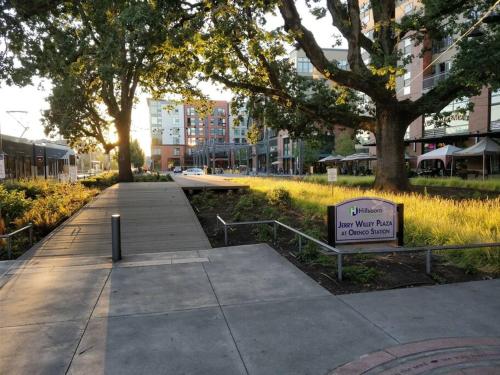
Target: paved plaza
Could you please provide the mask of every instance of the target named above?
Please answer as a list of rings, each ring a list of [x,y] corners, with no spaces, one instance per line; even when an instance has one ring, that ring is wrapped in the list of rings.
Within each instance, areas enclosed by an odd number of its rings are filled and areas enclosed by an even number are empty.
[[[0,264],[0,374],[178,374],[229,375],[236,374],[303,375],[404,373],[409,374],[495,374],[500,372],[500,280],[333,296],[266,244],[212,248],[178,183],[146,183],[118,184],[108,189],[19,260]],[[110,217],[113,213],[121,213],[124,260],[111,264]]]

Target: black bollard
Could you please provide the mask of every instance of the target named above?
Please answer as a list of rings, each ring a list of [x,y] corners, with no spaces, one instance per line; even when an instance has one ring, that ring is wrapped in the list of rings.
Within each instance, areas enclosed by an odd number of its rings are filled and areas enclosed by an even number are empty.
[[[120,219],[120,215],[118,214],[114,214],[111,216],[112,236],[112,262],[116,262],[122,259],[121,252],[121,238]]]

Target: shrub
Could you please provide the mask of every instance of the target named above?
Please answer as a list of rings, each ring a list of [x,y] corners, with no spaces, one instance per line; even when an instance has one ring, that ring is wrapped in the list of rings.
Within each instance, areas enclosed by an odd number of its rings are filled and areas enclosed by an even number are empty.
[[[154,174],[134,175],[134,182],[168,182],[173,181],[172,177],[169,175],[161,175],[157,173],[155,174]]]
[[[262,203],[262,201],[259,197],[252,193],[247,193],[242,195],[234,207],[233,212],[233,219],[237,221],[244,220],[256,220],[260,219],[260,215]]]
[[[29,209],[32,203],[31,200],[26,198],[24,191],[10,190],[12,191],[7,190],[3,185],[0,185],[0,206],[1,216],[6,218],[7,225],[13,220],[23,215],[25,211]]]
[[[318,250],[317,246],[310,242],[304,246],[302,251],[297,254],[297,259],[302,263],[312,265],[317,264],[325,267],[336,268],[336,258],[325,254]]]
[[[248,185],[254,193],[266,194],[276,188],[285,188],[289,193],[293,202],[293,206],[304,215],[318,215],[326,219],[326,207],[344,200],[365,196],[374,196],[405,204],[405,245],[411,246],[466,244],[484,242],[500,242],[500,198],[479,200],[475,199],[463,200],[456,200],[430,196],[414,193],[393,193],[336,186],[332,190],[330,186],[322,184],[291,180],[258,178],[236,178],[239,183]],[[481,270],[494,270],[500,274],[499,251],[480,249],[477,255],[466,255],[469,250],[460,253],[460,259],[466,263],[470,263]],[[458,257],[450,258],[456,263]]]
[[[258,241],[262,242],[266,242],[272,240],[273,236],[273,229],[271,226],[264,224],[255,227],[252,231],[253,233],[256,237]]]
[[[88,202],[93,196],[97,194],[97,190],[93,189],[89,189],[80,184],[74,184],[61,183],[53,185],[55,189],[51,195],[45,196],[41,196],[33,201],[30,208],[16,218],[15,222],[16,226],[20,227],[32,222],[34,225],[35,232],[41,235],[46,234],[56,226],[63,220],[67,218],[82,206]]]
[[[26,180],[22,179],[15,181],[7,181],[4,185],[7,190],[12,191],[24,191],[27,198],[34,199],[40,196],[46,196],[50,194],[55,189],[54,184],[58,183],[50,180],[42,180],[38,179],[32,180]]]
[[[118,182],[118,174],[114,172],[106,172],[99,175],[80,180],[80,183],[84,186],[88,188],[93,188],[104,189],[113,185]]]
[[[362,265],[353,265],[349,266],[343,266],[343,278],[351,281],[355,283],[363,284],[367,284],[375,281],[375,279],[379,276],[379,272],[375,268]]]
[[[212,191],[203,191],[193,196],[192,201],[193,205],[200,209],[211,207],[214,207],[217,202],[217,199],[215,195]]]
[[[268,202],[272,205],[279,207],[289,207],[291,204],[291,198],[290,194],[285,188],[281,187],[276,187],[268,192],[267,195]]]

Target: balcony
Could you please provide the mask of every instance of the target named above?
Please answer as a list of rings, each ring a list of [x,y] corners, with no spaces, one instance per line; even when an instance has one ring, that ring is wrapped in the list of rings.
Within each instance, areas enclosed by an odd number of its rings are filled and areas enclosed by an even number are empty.
[[[454,42],[453,37],[449,36],[437,41],[433,41],[432,48],[432,52],[433,54],[437,54],[441,53],[451,46]]]
[[[444,72],[444,73],[437,74],[429,76],[423,79],[423,92],[431,90],[434,87],[441,81],[447,78],[449,74],[448,72]]]
[[[433,138],[447,136],[445,135],[460,134],[466,133],[469,131],[469,127],[467,123],[463,125],[453,126],[433,128],[427,129],[424,130],[424,138]]]

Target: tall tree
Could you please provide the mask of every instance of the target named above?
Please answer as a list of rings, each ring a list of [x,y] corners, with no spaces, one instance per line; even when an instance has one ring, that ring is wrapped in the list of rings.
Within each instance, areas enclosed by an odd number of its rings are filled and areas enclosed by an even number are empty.
[[[499,86],[499,67],[495,61],[500,61],[500,26],[496,24],[481,24],[482,37],[475,39],[459,38],[453,66],[447,77],[415,101],[397,94],[396,83],[406,71],[406,67],[416,56],[403,54],[403,39],[409,39],[413,45],[422,45],[422,53],[429,52],[430,40],[439,40],[446,36],[458,37],[476,23],[478,16],[489,10],[496,0],[421,0],[422,7],[396,21],[395,16],[398,2],[394,0],[370,0],[363,2],[356,0],[317,0],[305,1],[317,18],[327,17],[348,43],[348,69],[344,69],[339,62],[329,60],[311,31],[304,25],[294,0],[280,0],[260,2],[251,2],[243,0],[227,0],[212,10],[212,26],[205,37],[207,41],[205,75],[226,85],[242,96],[249,95],[255,96],[264,95],[272,99],[267,105],[278,106],[283,120],[276,127],[285,127],[299,135],[306,132],[314,133],[337,124],[356,129],[365,129],[375,133],[377,147],[377,167],[375,185],[377,189],[400,190],[408,188],[409,184],[405,171],[404,154],[404,134],[411,122],[423,115],[437,113],[456,98],[476,95],[484,85]],[[311,80],[298,77],[287,59],[285,46],[292,44],[304,50],[322,80]],[[277,9],[285,26],[272,30],[266,28],[266,17]],[[361,12],[371,12],[374,22],[373,36],[364,35]],[[331,45],[337,45],[341,39],[334,38]],[[360,9],[360,3],[365,3],[364,9]],[[291,119],[286,126],[282,123]]]
[[[131,143],[131,161],[132,165],[136,168],[139,168],[144,166],[145,158],[145,154],[140,145],[138,141],[139,140],[133,140]]]
[[[189,49],[197,37],[197,30],[202,26],[203,14],[207,10],[203,1],[198,2],[159,0],[154,1],[138,0],[86,0],[78,1],[2,0],[4,8],[9,8],[6,14],[14,14],[22,33],[10,37],[10,46],[21,66],[13,76],[18,83],[27,83],[30,77],[39,76],[49,78],[54,88],[49,98],[50,108],[44,115],[46,132],[56,131],[75,142],[84,137],[89,137],[100,143],[108,151],[117,145],[119,150],[119,181],[131,181],[130,133],[133,104],[139,87],[156,96],[166,93],[195,94],[196,90],[189,83],[193,76],[193,55]],[[118,138],[117,144],[109,143],[105,136],[110,123],[114,125]]]
[[[336,153],[345,156],[352,154],[355,152],[355,142],[353,138],[355,136],[346,132],[338,135],[335,139],[335,146],[334,148]]]

